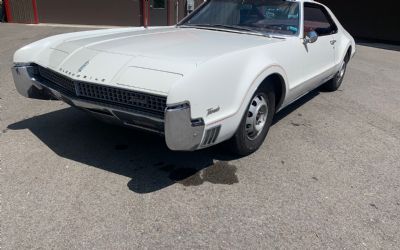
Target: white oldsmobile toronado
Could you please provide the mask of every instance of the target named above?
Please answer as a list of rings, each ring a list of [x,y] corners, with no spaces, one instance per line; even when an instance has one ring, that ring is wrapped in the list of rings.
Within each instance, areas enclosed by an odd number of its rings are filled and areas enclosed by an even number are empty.
[[[355,42],[348,32],[344,29],[331,11],[324,5],[308,0],[209,0],[174,27],[128,28],[79,32],[54,36],[36,42],[19,49],[14,56],[13,76],[18,92],[24,96],[37,99],[59,99],[74,107],[84,110],[102,119],[137,128],[159,133],[165,136],[166,144],[171,150],[190,151],[201,149],[226,141],[238,155],[247,155],[257,150],[265,139],[275,113],[317,87],[321,86],[329,91],[337,90],[342,83],[347,64],[355,52]]]

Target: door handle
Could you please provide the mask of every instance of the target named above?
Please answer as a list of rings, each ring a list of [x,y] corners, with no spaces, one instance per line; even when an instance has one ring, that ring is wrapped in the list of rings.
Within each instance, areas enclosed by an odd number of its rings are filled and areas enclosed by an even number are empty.
[[[337,41],[336,40],[332,40],[330,41],[331,45],[334,45]]]

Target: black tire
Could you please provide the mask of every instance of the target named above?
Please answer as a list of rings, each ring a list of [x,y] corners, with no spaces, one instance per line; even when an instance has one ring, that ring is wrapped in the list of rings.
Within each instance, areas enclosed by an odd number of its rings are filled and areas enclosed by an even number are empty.
[[[254,94],[250,101],[244,114],[240,124],[236,132],[232,138],[228,142],[232,152],[237,155],[246,156],[251,154],[258,150],[263,143],[267,135],[273,119],[275,112],[275,93],[273,87],[269,85],[259,88]],[[248,132],[248,120],[250,116],[251,104],[254,108],[254,99],[261,97],[266,101],[267,107],[264,109],[269,111],[265,116],[263,128],[256,132],[258,133],[253,138],[249,135],[254,135]],[[256,115],[258,117],[258,111]]]
[[[334,92],[334,91],[338,90],[342,83],[345,76],[346,71],[347,67],[347,62],[345,61],[344,60],[340,69],[337,73],[334,78],[330,80],[321,86],[323,90],[330,92]]]

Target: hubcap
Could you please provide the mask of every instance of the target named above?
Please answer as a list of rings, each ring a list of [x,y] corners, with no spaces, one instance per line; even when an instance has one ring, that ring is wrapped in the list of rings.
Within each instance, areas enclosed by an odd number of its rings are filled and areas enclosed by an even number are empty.
[[[246,126],[246,132],[248,139],[253,140],[257,138],[262,131],[264,127],[267,120],[268,114],[268,106],[266,101],[263,95],[259,94],[255,96],[251,102],[249,109],[247,113]]]
[[[344,77],[346,69],[346,64],[344,61],[343,63],[340,70],[337,75],[337,77],[336,75],[338,81],[341,81]]]

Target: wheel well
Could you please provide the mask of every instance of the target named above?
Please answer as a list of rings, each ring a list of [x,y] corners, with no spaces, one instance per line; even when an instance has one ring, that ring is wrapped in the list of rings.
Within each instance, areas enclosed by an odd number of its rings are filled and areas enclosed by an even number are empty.
[[[347,64],[350,60],[352,51],[352,46],[350,46],[348,50],[344,59]]]
[[[286,93],[286,88],[285,83],[283,77],[279,74],[275,73],[270,75],[266,78],[263,81],[260,85],[260,87],[270,84],[273,86],[275,94],[275,109],[278,110],[281,106],[284,100]]]

